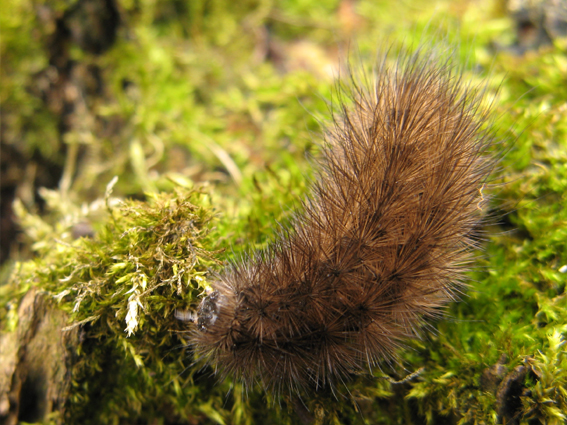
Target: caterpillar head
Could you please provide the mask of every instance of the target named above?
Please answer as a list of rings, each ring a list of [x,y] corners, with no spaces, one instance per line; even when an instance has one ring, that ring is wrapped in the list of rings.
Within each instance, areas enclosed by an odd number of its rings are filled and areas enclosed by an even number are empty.
[[[213,291],[203,299],[199,307],[197,315],[197,324],[199,331],[206,332],[208,328],[214,325],[218,318],[219,310],[219,306],[217,302],[220,296],[219,291]]]

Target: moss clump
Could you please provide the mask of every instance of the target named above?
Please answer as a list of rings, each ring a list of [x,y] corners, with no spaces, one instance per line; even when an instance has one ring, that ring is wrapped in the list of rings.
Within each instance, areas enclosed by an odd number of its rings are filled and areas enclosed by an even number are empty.
[[[92,238],[83,238],[73,241],[58,240],[37,260],[24,264],[12,279],[13,283],[41,289],[69,314],[69,325],[64,331],[80,326],[79,345],[70,348],[71,387],[64,408],[65,423],[117,423],[118,419],[163,417],[185,419],[203,415],[201,403],[190,402],[204,389],[192,384],[195,369],[188,369],[194,359],[185,349],[183,336],[187,329],[175,316],[175,311],[195,304],[196,297],[205,289],[208,268],[219,263],[210,247],[215,245],[211,235],[211,210],[209,198],[204,191],[177,189],[172,194],[148,195],[148,201],[113,201],[107,198],[108,214]],[[23,220],[32,220],[28,214]]]

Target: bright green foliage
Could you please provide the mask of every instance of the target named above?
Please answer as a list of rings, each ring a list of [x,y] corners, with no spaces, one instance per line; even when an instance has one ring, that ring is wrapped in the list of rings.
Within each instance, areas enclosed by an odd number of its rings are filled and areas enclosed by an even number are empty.
[[[526,361],[534,375],[530,396],[523,398],[524,410],[527,419],[538,418],[545,418],[548,424],[563,424],[567,419],[567,390],[564,383],[567,379],[567,353],[565,350],[565,341],[559,331],[556,331],[552,334],[548,335],[548,343],[544,354],[540,351],[533,357],[526,358]]]
[[[55,163],[79,164],[69,192],[42,190],[47,210],[42,216],[25,198],[15,208],[37,258],[14,266],[11,283],[0,287],[0,328],[5,332],[17,327],[17,301],[32,285],[44,289],[70,314],[70,326],[81,324],[84,340],[76,349],[72,394],[66,407],[67,423],[146,423],[155,418],[158,423],[296,423],[303,413],[315,423],[430,424],[496,424],[502,403],[516,406],[518,423],[564,424],[567,407],[567,358],[564,341],[567,330],[566,272],[561,272],[567,261],[567,51],[563,42],[520,57],[494,47],[513,43],[514,24],[489,0],[477,2],[429,1],[390,2],[354,1],[352,10],[342,1],[120,1],[124,24],[112,49],[97,57],[73,48],[70,55],[78,62],[100,67],[106,94],[91,105],[87,128],[73,129],[61,139],[49,109],[27,88],[48,62],[40,39],[54,29],[41,27],[33,17],[33,1],[11,0],[9,13],[2,13],[2,103],[10,144],[22,139],[29,155],[37,149]],[[220,262],[269,243],[280,222],[286,223],[305,191],[310,167],[305,154],[316,154],[320,117],[329,116],[325,99],[331,98],[333,81],[326,67],[337,63],[337,46],[352,37],[350,48],[371,65],[377,46],[418,45],[421,41],[446,37],[446,41],[460,45],[458,59],[470,64],[463,80],[479,83],[488,79],[487,102],[494,102],[495,128],[505,153],[498,174],[506,183],[491,190],[493,214],[500,223],[485,230],[491,235],[467,293],[421,341],[409,342],[398,365],[386,365],[373,377],[358,377],[338,396],[324,392],[276,398],[257,388],[245,389],[230,380],[219,383],[196,364],[182,337],[189,326],[174,318],[175,309],[194,310],[212,270],[221,270]],[[113,191],[120,198],[134,196],[144,201],[98,201],[113,175],[121,176]],[[505,397],[501,384],[522,366],[525,371],[518,392]],[[94,238],[72,240],[72,227],[86,218],[94,226]],[[492,386],[483,377],[495,364],[503,373]],[[84,148],[83,163],[69,148],[63,156],[60,144]],[[180,189],[201,181],[211,182],[206,191]],[[262,51],[268,39],[274,42],[269,53]],[[58,1],[53,9],[64,10],[67,3]],[[420,370],[406,382],[392,383]]]

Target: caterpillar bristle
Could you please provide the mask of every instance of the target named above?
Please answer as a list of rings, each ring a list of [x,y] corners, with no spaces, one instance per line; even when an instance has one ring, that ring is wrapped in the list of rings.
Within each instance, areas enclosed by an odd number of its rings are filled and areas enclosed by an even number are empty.
[[[404,55],[391,67],[386,54],[372,76],[350,72],[350,79],[341,81],[332,112],[332,122],[327,129],[311,191],[299,211],[268,249],[227,267],[212,284],[213,291],[202,300],[192,341],[196,355],[220,370],[221,376],[232,375],[249,385],[258,382],[271,391],[334,387],[354,374],[369,372],[381,363],[394,361],[405,339],[419,337],[423,326],[440,317],[447,303],[459,299],[467,284],[464,273],[472,267],[484,220],[483,211],[489,199],[483,190],[498,159],[491,151],[495,139],[486,127],[491,111],[482,101],[483,90],[463,83],[460,70],[448,57],[424,50]]]

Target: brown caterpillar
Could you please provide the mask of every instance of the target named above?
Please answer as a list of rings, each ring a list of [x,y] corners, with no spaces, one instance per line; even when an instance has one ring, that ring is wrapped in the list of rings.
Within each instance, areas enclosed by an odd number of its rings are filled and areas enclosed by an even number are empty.
[[[463,84],[460,71],[447,55],[425,50],[403,56],[391,67],[386,54],[371,78],[351,75],[348,83],[340,83],[338,101],[334,102],[332,123],[324,134],[325,141],[311,192],[290,224],[266,250],[227,267],[212,284],[212,289],[199,306],[192,342],[197,356],[204,359],[223,375],[231,374],[249,384],[260,381],[268,390],[332,387],[354,374],[370,370],[382,361],[395,359],[395,352],[405,339],[419,337],[421,327],[442,314],[442,307],[457,298],[466,286],[464,274],[470,268],[481,237],[480,230],[488,197],[482,192],[498,159],[491,151],[495,139],[486,127],[491,109],[482,103],[483,89]]]

